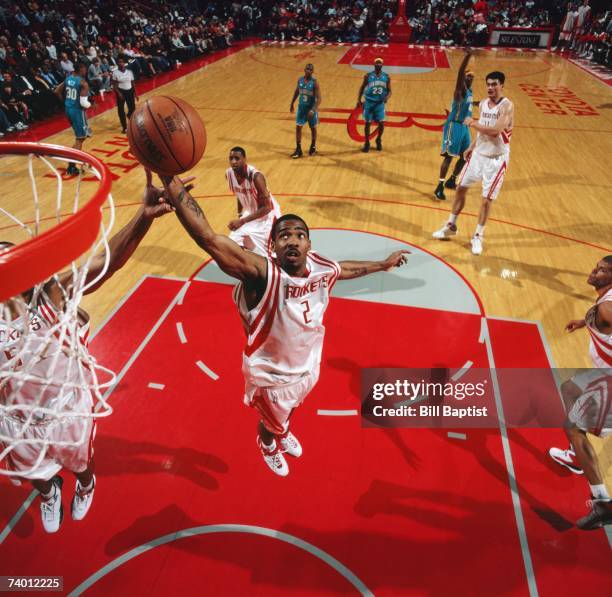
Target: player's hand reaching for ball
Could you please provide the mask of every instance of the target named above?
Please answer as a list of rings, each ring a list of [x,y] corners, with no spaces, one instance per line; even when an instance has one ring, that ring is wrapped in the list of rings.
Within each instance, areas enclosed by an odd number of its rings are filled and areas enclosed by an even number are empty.
[[[585,320],[572,320],[566,325],[565,330],[571,333],[578,329],[584,328],[586,324]]]
[[[400,250],[393,253],[383,261],[383,265],[385,272],[395,267],[399,267],[407,263],[407,259],[406,255],[411,253],[407,250]]]
[[[174,208],[166,199],[165,194],[165,190],[157,187],[153,185],[151,170],[145,168],[146,178],[146,184],[143,196],[143,208],[145,216],[152,219],[159,217],[174,210]],[[196,178],[192,176],[180,181],[185,185]],[[193,185],[187,185],[187,190],[193,189]]]

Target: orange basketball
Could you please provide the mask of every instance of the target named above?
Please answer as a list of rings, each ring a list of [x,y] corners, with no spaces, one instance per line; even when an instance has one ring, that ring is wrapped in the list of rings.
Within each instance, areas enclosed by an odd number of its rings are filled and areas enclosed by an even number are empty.
[[[159,174],[170,176],[177,175],[191,169],[200,161],[206,146],[206,133],[204,125],[199,115],[193,107],[181,99],[167,96],[158,96],[148,99],[136,109],[129,121],[127,132],[131,152],[144,166]]]

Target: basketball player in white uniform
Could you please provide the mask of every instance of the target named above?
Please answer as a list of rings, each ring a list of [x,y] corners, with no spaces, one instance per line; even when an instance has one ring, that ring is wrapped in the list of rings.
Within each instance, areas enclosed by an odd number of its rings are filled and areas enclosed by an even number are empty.
[[[383,261],[344,261],[339,263],[312,252],[307,224],[297,215],[286,214],[276,221],[272,230],[272,258],[243,250],[228,237],[214,232],[196,201],[190,196],[179,179],[165,179],[168,197],[187,232],[216,262],[225,273],[239,280],[234,296],[247,337],[242,367],[245,378],[245,403],[257,409],[260,416],[257,442],[266,463],[274,473],[285,477],[289,471],[283,452],[298,458],[303,451],[299,441],[289,430],[289,419],[294,409],[301,404],[318,380],[325,329],[323,320],[332,287],[337,280],[355,278],[405,264],[407,251],[396,251]]]
[[[41,415],[25,432],[26,439],[48,438],[54,441],[79,442],[77,446],[50,445],[39,464],[33,469],[41,451],[30,444],[18,444],[8,455],[6,461],[11,470],[24,473],[16,476],[29,480],[41,495],[41,516],[44,529],[51,534],[59,529],[63,516],[61,492],[63,480],[57,475],[64,467],[76,476],[76,485],[71,507],[73,520],[83,520],[92,504],[95,484],[93,452],[95,425],[93,418],[68,417],[53,419]],[[64,353],[58,341],[56,353],[58,358],[47,358],[56,347],[49,348],[42,358],[36,354],[36,345],[41,345],[44,334],[55,322],[62,309],[65,291],[70,295],[72,286],[72,270],[57,275],[46,283],[32,312],[21,313],[16,301],[10,300],[3,304],[12,311],[13,321],[10,329],[0,322],[0,360],[4,363],[14,358],[14,352],[23,329],[28,326],[29,349],[15,365],[41,378],[49,378],[51,373],[54,379],[80,384],[79,371]],[[150,173],[147,173],[147,182],[142,205],[132,220],[109,240],[110,259],[106,274],[87,294],[97,289],[125,264],[149,229],[154,219],[173,210],[162,198],[162,191],[152,186]],[[52,384],[43,389],[37,382],[27,381],[18,389],[20,402],[26,404],[36,403],[45,408],[57,408],[59,386]],[[64,394],[61,408],[78,413],[90,413],[94,405],[90,391],[76,389],[71,397]],[[10,416],[0,416],[0,431],[11,438],[22,428],[24,420],[19,411],[13,411]],[[87,275],[87,283],[97,278],[103,270],[106,256],[102,253],[93,259]],[[79,340],[86,345],[89,330],[89,315],[79,308]],[[0,253],[13,247],[12,243],[0,242]],[[31,299],[31,290],[22,295],[28,304]],[[47,369],[55,359],[56,363],[53,373]],[[15,392],[9,386],[5,385],[4,392]],[[0,400],[5,401],[7,396],[0,394]],[[0,442],[0,452],[5,447]],[[49,431],[49,425],[56,427]]]
[[[605,436],[612,433],[612,254],[600,260],[589,276],[588,283],[594,287],[598,296],[596,303],[588,310],[584,319],[570,321],[565,328],[570,332],[586,327],[590,336],[589,354],[594,368],[583,371],[562,384],[561,390],[567,413],[566,433],[571,443],[569,449],[550,448],[549,455],[559,464],[578,474],[585,474],[590,485],[593,505],[592,512],[578,521],[579,528],[590,530],[612,522],[612,507],[596,455],[586,435],[587,431],[598,436]]]
[[[229,222],[230,238],[244,248],[265,256],[269,255],[270,235],[274,221],[281,215],[279,206],[267,187],[265,177],[254,167],[246,163],[246,151],[241,147],[235,147],[230,150],[229,160],[230,167],[226,172],[226,177],[231,191],[236,194],[237,200],[238,218]]]
[[[502,72],[495,71],[486,75],[487,98],[480,102],[480,113],[478,121],[468,117],[463,122],[478,132],[464,156],[466,163],[457,181],[458,186],[452,208],[452,212],[446,224],[434,233],[433,237],[440,240],[445,240],[457,234],[457,219],[464,207],[468,188],[478,182],[482,182],[482,200],[476,230],[471,240],[472,253],[478,255],[482,254],[484,229],[488,218],[492,203],[498,196],[508,167],[514,115],[514,105],[510,100],[502,95],[506,76]]]

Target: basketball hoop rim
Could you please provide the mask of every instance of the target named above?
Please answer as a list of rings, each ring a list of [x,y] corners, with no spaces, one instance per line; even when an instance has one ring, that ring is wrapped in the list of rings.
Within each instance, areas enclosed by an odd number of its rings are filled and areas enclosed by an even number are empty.
[[[111,177],[109,169],[100,159],[83,151],[58,145],[29,142],[1,142],[0,147],[0,157],[4,155],[38,155],[63,158],[89,164],[100,173],[99,187],[90,199],[81,208],[58,224],[37,236],[0,253],[0,302],[22,293],[61,270],[85,252],[94,242],[98,236],[102,215],[101,207],[111,193]]]

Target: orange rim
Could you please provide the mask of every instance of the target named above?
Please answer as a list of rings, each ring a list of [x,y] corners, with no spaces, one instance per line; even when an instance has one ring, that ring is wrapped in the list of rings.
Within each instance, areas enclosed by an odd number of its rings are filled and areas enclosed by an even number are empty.
[[[0,253],[0,301],[4,301],[23,292],[43,280],[47,279],[83,254],[94,242],[98,235],[102,216],[101,207],[109,195],[111,188],[111,180],[110,173],[106,165],[96,157],[79,150],[56,145],[26,142],[2,142],[0,146],[0,155],[27,155],[31,154],[63,158],[89,164],[100,173],[99,187],[90,200],[74,214],[52,228],[18,245]]]

